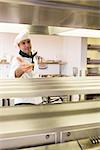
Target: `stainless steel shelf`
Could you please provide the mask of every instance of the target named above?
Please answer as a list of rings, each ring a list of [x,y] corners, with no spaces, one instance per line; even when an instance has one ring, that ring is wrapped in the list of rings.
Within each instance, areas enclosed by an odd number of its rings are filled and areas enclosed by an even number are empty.
[[[90,44],[88,44],[88,50],[91,50],[100,51],[100,45]]]

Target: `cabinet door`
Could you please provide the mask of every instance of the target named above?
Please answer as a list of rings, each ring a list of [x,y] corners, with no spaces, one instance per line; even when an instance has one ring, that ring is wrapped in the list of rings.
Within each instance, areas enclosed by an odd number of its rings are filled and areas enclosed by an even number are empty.
[[[1,146],[0,148],[3,149],[15,149],[19,148],[17,149],[24,147],[32,146],[36,146],[50,144],[55,144],[57,140],[57,138],[56,133],[43,133],[39,134],[31,135],[17,136],[17,138],[15,134],[15,137],[9,138],[3,138],[1,142],[0,140],[0,146]]]

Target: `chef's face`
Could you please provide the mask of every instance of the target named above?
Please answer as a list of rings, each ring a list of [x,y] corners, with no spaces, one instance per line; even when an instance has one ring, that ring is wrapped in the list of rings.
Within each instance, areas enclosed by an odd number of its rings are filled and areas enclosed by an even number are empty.
[[[24,53],[29,54],[30,54],[31,50],[31,43],[30,39],[26,39],[26,40],[21,41],[18,45],[21,51],[22,50]]]

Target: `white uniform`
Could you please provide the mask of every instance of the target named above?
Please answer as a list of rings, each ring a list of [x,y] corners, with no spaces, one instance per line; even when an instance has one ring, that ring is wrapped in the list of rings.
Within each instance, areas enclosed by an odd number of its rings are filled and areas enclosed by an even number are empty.
[[[29,103],[38,104],[42,103],[42,97],[32,97],[34,98],[30,97],[26,98],[22,98],[18,97],[20,98],[14,98],[14,104],[25,103]],[[23,74],[20,78],[26,79],[31,78],[38,78],[39,76],[39,70],[36,58],[34,56],[34,61],[35,67],[34,65],[34,70],[30,71],[32,72],[27,72]],[[18,56],[13,58],[12,63],[11,61],[11,66],[9,76],[9,78],[13,78],[14,80],[15,76],[15,71],[20,65],[20,64],[17,59],[17,57],[22,57],[20,55],[18,55]],[[32,61],[32,59],[31,58],[23,57],[21,58],[23,58],[26,63],[31,63]]]

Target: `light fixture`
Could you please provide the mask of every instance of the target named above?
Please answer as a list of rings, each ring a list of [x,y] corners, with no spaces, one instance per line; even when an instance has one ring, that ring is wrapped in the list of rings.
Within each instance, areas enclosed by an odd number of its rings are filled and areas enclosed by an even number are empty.
[[[26,24],[22,24],[6,23],[0,23],[0,32],[13,33],[18,33],[22,31],[28,30],[31,32],[29,33],[34,33],[34,34],[36,33],[38,34],[43,32],[43,34],[45,30],[47,34],[55,35],[65,36],[69,36],[82,37],[89,37],[96,38],[100,38],[100,30],[85,29],[79,28],[73,28],[61,27],[57,27],[49,26],[46,28],[44,27],[41,28],[41,26],[38,26],[38,28],[34,26]],[[31,30],[30,31],[31,27],[35,27],[33,28],[32,29],[34,29],[34,31],[34,32],[33,31],[33,30]],[[48,27],[49,32],[47,33],[47,29]]]
[[[70,36],[83,37],[89,37],[96,38],[100,38],[100,30],[84,29],[76,28],[71,28],[63,32],[58,33],[58,35],[66,36]]]
[[[21,24],[7,23],[0,23],[0,32],[13,33],[18,33],[22,31],[27,30],[27,28],[30,26],[26,24]]]

